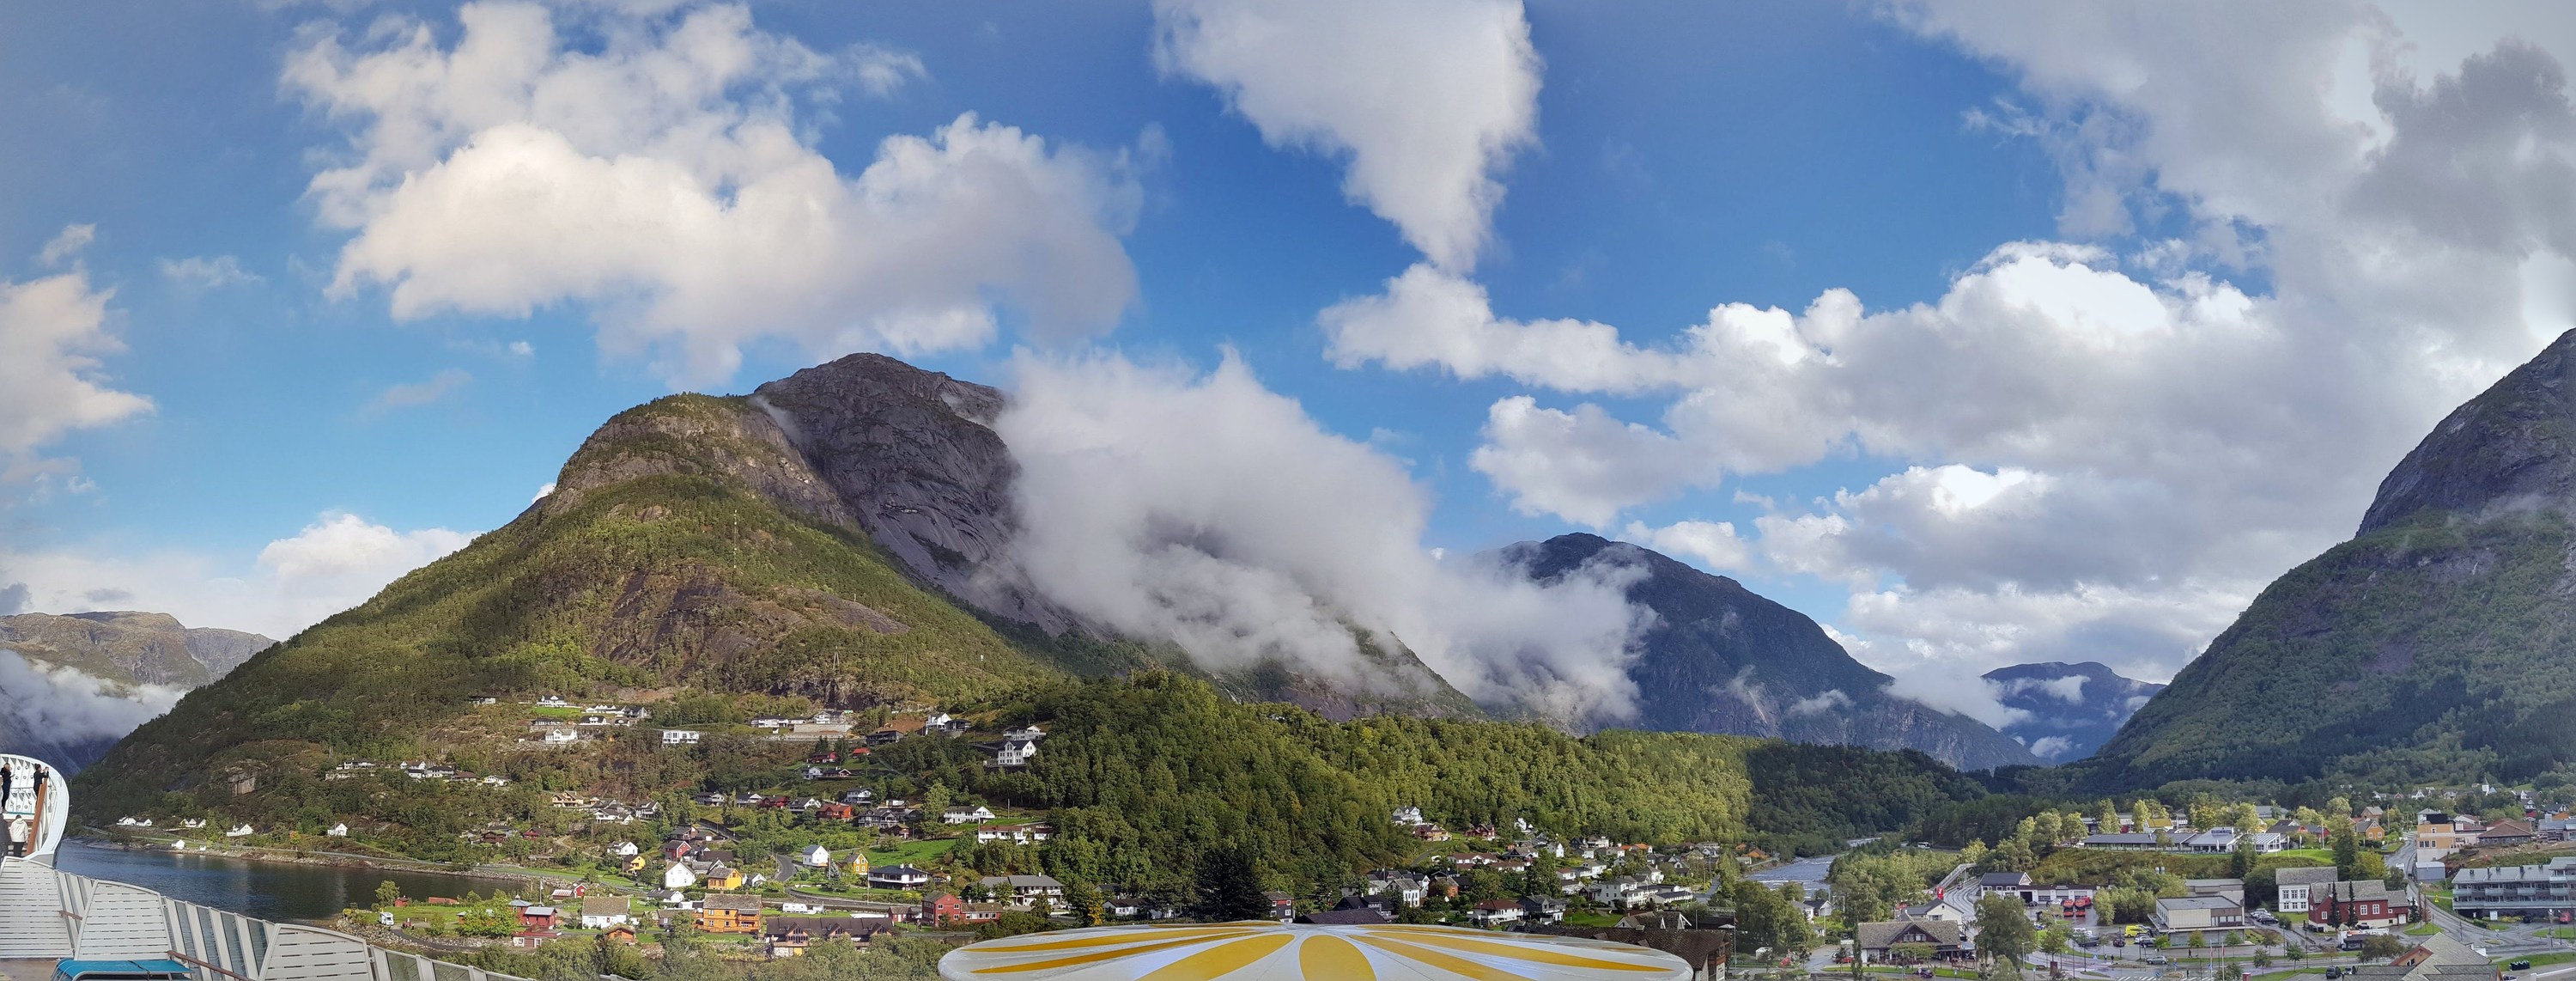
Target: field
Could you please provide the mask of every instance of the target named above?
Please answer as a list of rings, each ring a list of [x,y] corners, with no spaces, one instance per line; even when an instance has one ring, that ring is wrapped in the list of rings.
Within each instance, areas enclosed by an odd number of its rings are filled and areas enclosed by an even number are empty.
[[[907,841],[890,848],[870,849],[866,855],[872,869],[898,865],[919,865],[944,854],[956,845],[960,839],[954,838]]]

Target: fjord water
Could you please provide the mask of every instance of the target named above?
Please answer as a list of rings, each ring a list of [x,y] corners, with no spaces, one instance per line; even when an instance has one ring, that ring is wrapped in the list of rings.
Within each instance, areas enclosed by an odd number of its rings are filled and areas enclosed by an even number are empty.
[[[201,854],[182,854],[161,850],[124,850],[67,842],[58,851],[56,866],[65,872],[141,886],[176,899],[274,921],[327,921],[347,907],[372,904],[378,883],[390,878],[407,897],[458,896],[468,891],[488,892],[515,885],[509,880],[443,874],[258,861]]]

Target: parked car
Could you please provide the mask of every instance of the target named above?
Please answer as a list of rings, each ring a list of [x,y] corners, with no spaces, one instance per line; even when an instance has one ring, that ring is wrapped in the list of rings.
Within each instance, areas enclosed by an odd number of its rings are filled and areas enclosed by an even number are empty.
[[[2165,965],[2169,963],[2168,959],[2164,956],[2159,954],[2149,954],[2141,959],[2142,963],[2159,966]]]
[[[2507,965],[2509,970],[2527,970],[2531,968],[2532,962],[2527,959],[2519,959],[2511,962]]]

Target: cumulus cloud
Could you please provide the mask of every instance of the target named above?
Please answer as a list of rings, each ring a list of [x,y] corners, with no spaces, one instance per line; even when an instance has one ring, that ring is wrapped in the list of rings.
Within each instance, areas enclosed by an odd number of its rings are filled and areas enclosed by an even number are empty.
[[[373,414],[392,409],[432,404],[473,381],[473,376],[464,370],[450,368],[440,370],[424,381],[392,384],[370,401],[361,412]]]
[[[1108,356],[1066,361],[1023,356],[1016,365],[1017,392],[997,426],[1021,471],[1014,490],[1024,529],[1014,551],[1036,586],[1070,610],[1124,633],[1175,642],[1213,670],[1235,669],[1274,659],[1344,682],[1400,691],[1402,683],[1364,655],[1355,633],[1411,650],[1448,682],[1482,703],[1527,705],[1569,723],[1610,719],[1630,712],[1634,691],[1624,672],[1639,623],[1623,596],[1633,568],[1589,568],[1556,583],[1540,584],[1496,557],[1441,557],[1422,543],[1429,500],[1394,458],[1325,430],[1293,400],[1266,390],[1242,361],[1230,354],[1213,373],[1147,366]]]
[[[2048,736],[2029,743],[2028,747],[2033,754],[2043,760],[2055,761],[2063,759],[2071,753],[2074,747],[2070,738],[2063,736]]]
[[[115,684],[70,667],[27,658],[16,651],[0,648],[0,718],[22,735],[39,738],[58,746],[119,738],[174,706],[186,689],[168,686]]]
[[[465,546],[474,536],[441,528],[402,531],[346,513],[324,513],[296,534],[268,542],[255,556],[231,558],[177,551],[121,556],[90,548],[0,553],[0,572],[26,585],[28,609],[65,613],[111,608],[167,612],[187,624],[245,630],[283,639],[330,615],[363,602],[400,575]]]
[[[518,316],[565,301],[588,305],[608,351],[649,354],[674,385],[711,384],[732,376],[744,345],[770,337],[797,343],[817,358],[872,347],[910,354],[981,346],[995,338],[1006,307],[1036,340],[1084,337],[1111,327],[1135,296],[1135,274],[1120,242],[1142,198],[1127,158],[1063,145],[967,114],[925,136],[888,136],[863,171],[846,177],[801,134],[793,109],[802,96],[849,83],[883,92],[920,73],[917,57],[865,46],[832,56],[755,28],[745,7],[713,6],[666,14],[602,13],[604,42],[595,53],[566,42],[548,9],[523,3],[479,3],[463,6],[453,47],[422,22],[379,27],[352,47],[337,33],[316,30],[287,60],[283,85],[347,132],[348,144],[309,186],[323,223],[351,231],[330,289],[341,297],[380,284],[397,318],[447,311]]]
[[[60,467],[38,458],[37,451],[73,430],[103,426],[149,412],[153,403],[142,396],[114,389],[101,372],[98,356],[123,351],[122,344],[108,328],[110,290],[92,288],[85,271],[75,270],[24,282],[0,280],[0,480],[18,479]]]
[[[1686,520],[1660,527],[1652,527],[1639,522],[1630,522],[1622,536],[1628,541],[1658,551],[1695,559],[1708,568],[1721,572],[1740,570],[1752,564],[1752,550],[1749,542],[1739,536],[1733,523]]]
[[[2273,576],[2349,533],[2381,474],[2442,415],[2576,321],[2576,117],[2562,65],[2576,32],[2506,11],[2413,4],[2198,5],[1995,3],[1889,0],[1878,9],[1901,27],[1989,62],[2019,86],[2013,98],[1962,109],[1966,123],[2044,147],[2065,177],[2060,242],[2003,243],[1930,302],[1872,310],[1848,290],[1826,290],[1801,311],[1727,303],[1667,338],[1580,319],[1522,320],[1500,314],[1463,271],[1423,264],[1319,316],[1334,363],[1503,379],[1573,399],[1519,393],[1493,403],[1474,463],[1521,510],[1603,528],[1634,506],[1719,487],[1735,475],[1807,472],[1827,459],[1886,465],[1885,475],[1810,502],[1765,502],[1745,545],[1762,565],[1846,584],[1854,593],[1838,624],[1864,659],[1900,677],[1900,689],[1995,722],[2002,710],[1972,678],[1984,667],[2021,660],[2102,660],[2135,677],[2163,678],[2195,653]],[[1583,397],[1661,400],[1659,419],[1631,421]]]
[[[245,270],[236,257],[228,254],[211,257],[192,256],[176,259],[159,259],[158,268],[164,277],[180,284],[199,289],[215,289],[229,286],[258,284],[264,281],[261,277]]]
[[[1454,271],[1471,268],[1490,237],[1491,215],[1504,193],[1495,175],[1519,149],[1534,143],[1541,65],[1519,0],[1434,0],[1393,5],[1344,0],[1276,4],[1237,0],[1157,0],[1157,60],[1164,70],[1212,85],[1275,146],[1305,148],[1348,159],[1344,193],[1389,221],[1436,266]]]

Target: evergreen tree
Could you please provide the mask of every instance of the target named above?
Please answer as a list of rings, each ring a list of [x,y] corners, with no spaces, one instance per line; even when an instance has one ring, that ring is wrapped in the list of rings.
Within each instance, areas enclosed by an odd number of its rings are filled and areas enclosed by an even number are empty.
[[[2334,834],[2331,845],[2333,857],[2339,879],[2351,880],[2359,866],[2359,837],[2348,824]]]
[[[1259,873],[1250,854],[1238,847],[1226,846],[1210,850],[1201,857],[1196,882],[1196,904],[1193,912],[1201,921],[1215,922],[1273,919],[1272,909]]]

